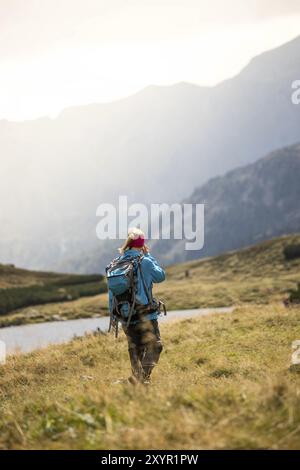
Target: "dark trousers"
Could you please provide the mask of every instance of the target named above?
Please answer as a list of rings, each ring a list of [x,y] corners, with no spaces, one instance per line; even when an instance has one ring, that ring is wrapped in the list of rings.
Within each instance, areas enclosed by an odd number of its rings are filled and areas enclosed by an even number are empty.
[[[163,347],[160,336],[160,333],[157,320],[152,320],[148,321],[141,321],[124,329],[128,342],[128,348],[132,371],[133,375],[140,381],[149,380],[153,369],[158,362]]]

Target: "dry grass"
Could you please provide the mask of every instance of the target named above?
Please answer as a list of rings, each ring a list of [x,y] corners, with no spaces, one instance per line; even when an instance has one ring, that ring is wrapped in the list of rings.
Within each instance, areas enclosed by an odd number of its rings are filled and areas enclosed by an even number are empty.
[[[243,306],[231,315],[218,315],[163,325],[162,331],[165,347],[160,363],[154,372],[153,385],[149,388],[111,384],[117,379],[130,374],[124,334],[116,341],[113,337],[105,335],[82,338],[63,346],[53,347],[24,356],[11,357],[0,370],[0,448],[117,449],[159,448],[170,449],[244,448],[289,449],[300,447],[300,376],[298,368],[290,369],[291,342],[300,338],[300,309],[286,309],[275,304],[268,306]]]

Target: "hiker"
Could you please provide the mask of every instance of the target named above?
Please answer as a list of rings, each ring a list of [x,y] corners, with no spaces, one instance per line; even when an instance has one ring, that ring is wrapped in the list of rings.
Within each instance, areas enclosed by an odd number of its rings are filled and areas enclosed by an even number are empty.
[[[145,237],[143,232],[137,228],[129,229],[128,237],[125,243],[119,250],[121,255],[110,263],[106,269],[109,292],[109,307],[111,315],[111,325],[115,330],[117,336],[118,328],[118,322],[120,321],[128,341],[128,348],[132,371],[132,376],[127,380],[132,384],[142,383],[149,384],[152,371],[158,361],[163,348],[158,325],[158,316],[163,308],[166,315],[164,303],[152,297],[152,284],[165,281],[165,272],[150,254],[149,249],[145,244]]]

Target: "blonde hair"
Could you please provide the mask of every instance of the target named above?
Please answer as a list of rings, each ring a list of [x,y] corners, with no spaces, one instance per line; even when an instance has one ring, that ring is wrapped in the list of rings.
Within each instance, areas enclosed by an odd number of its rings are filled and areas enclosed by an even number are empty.
[[[126,250],[130,249],[130,245],[133,239],[134,240],[135,240],[139,238],[145,238],[145,236],[144,232],[140,229],[136,227],[129,228],[128,235],[128,236],[126,240],[123,245],[119,248],[119,253],[124,254]],[[147,245],[145,245],[140,249],[145,252],[143,253],[148,253],[149,249]]]

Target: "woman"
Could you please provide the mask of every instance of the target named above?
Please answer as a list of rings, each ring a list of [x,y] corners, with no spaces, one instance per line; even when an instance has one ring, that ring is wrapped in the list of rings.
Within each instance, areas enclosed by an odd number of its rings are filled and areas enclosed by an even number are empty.
[[[132,376],[127,380],[133,384],[140,383],[149,384],[152,371],[158,361],[163,348],[158,325],[158,317],[162,303],[152,297],[152,287],[153,283],[158,283],[165,280],[165,273],[154,258],[150,255],[148,247],[145,244],[145,237],[143,232],[137,228],[129,229],[128,237],[125,243],[120,249],[121,256],[115,262],[119,263],[118,267],[127,260],[133,263],[135,280],[134,295],[134,302],[130,301],[119,302],[120,308],[116,307],[116,303],[112,294],[111,290],[109,290],[109,306],[113,319],[117,311],[119,315],[115,318],[121,322],[128,341],[128,348],[132,371]]]

